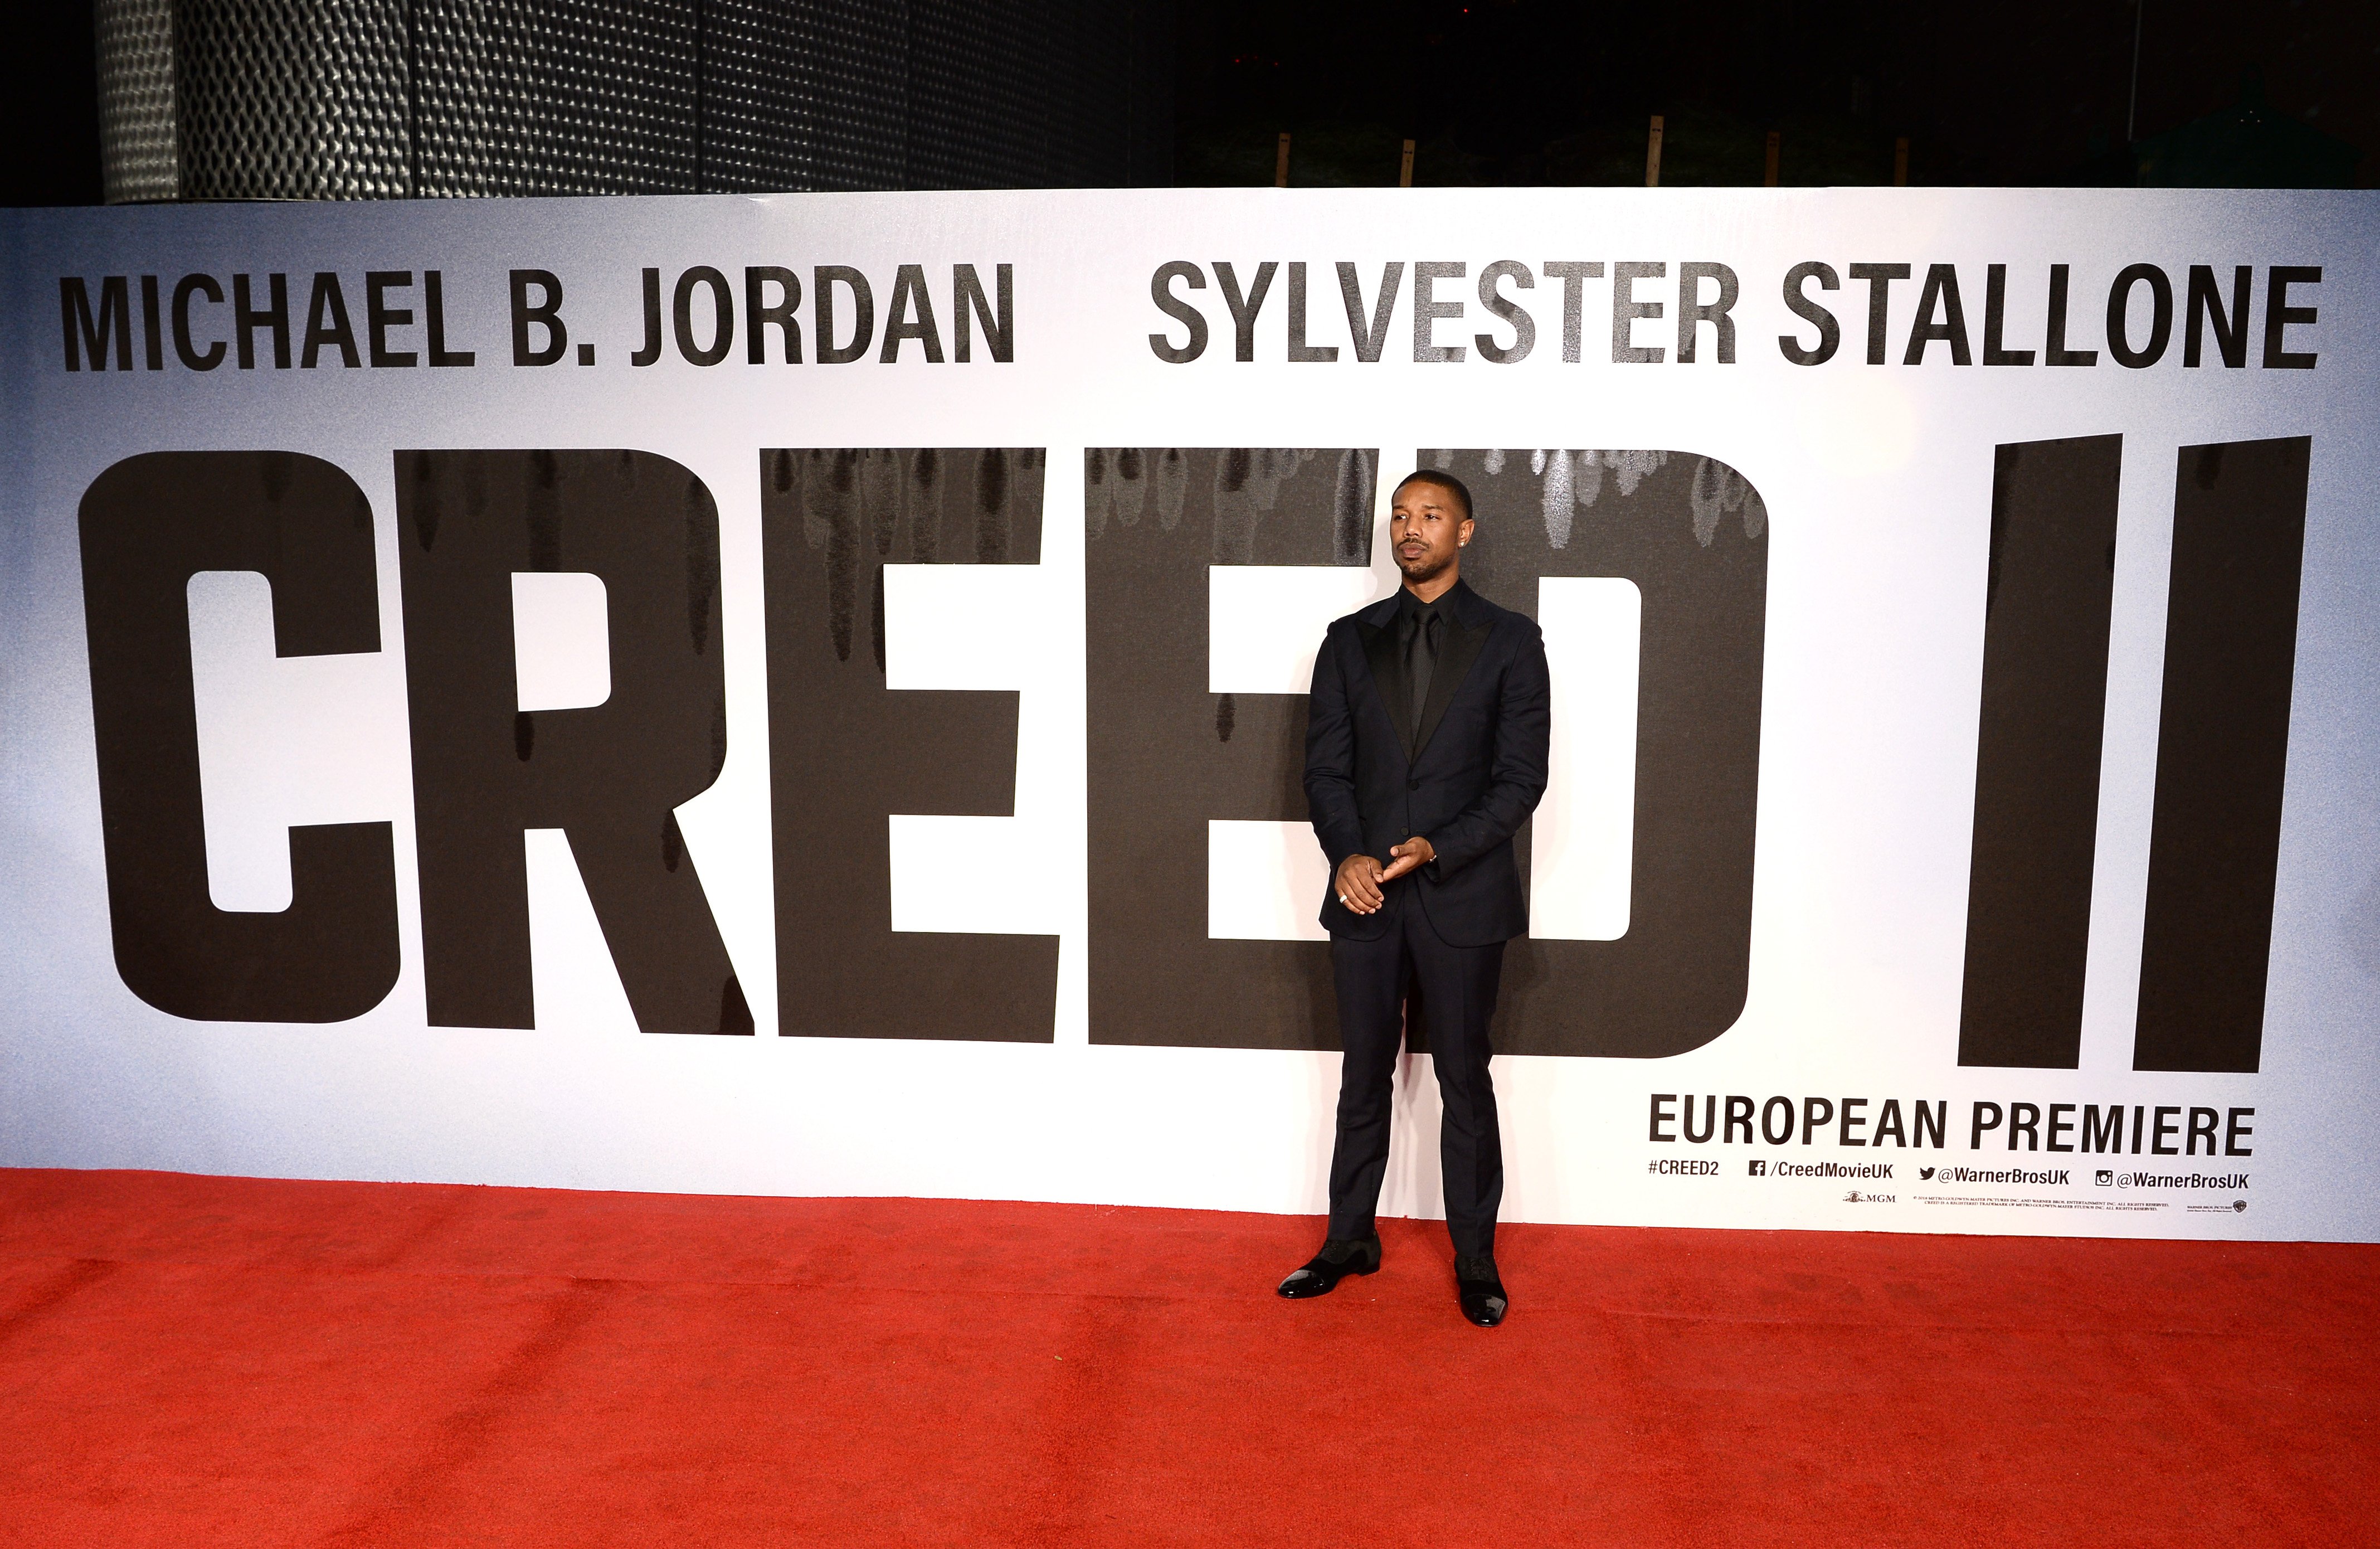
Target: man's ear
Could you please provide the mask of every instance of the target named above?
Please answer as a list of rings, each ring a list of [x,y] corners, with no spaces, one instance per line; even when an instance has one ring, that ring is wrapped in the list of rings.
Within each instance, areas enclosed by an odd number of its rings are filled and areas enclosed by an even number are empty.
[[[1458,531],[1458,544],[1467,544],[1473,535],[1475,524],[1473,518],[1466,517],[1462,522]]]

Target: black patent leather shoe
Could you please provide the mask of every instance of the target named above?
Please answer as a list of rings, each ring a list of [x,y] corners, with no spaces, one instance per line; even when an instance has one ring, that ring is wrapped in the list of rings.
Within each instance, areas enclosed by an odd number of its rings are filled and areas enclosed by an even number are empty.
[[[1509,1299],[1492,1257],[1457,1257],[1456,1263],[1458,1299],[1464,1317],[1478,1327],[1493,1327],[1501,1323],[1509,1309]]]
[[[1348,1275],[1366,1275],[1378,1272],[1381,1262],[1381,1246],[1377,1237],[1364,1239],[1329,1239],[1320,1253],[1285,1278],[1277,1288],[1277,1294],[1285,1299],[1309,1299],[1327,1295]]]

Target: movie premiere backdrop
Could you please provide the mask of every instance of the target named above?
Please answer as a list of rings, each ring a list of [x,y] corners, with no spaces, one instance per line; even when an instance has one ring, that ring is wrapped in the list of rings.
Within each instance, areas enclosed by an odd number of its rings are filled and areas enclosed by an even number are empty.
[[[1402,472],[1449,469],[1478,499],[1465,579],[1542,625],[1554,674],[1553,785],[1520,841],[1534,928],[1509,954],[1497,1060],[1515,1220],[2129,1236],[2375,1238],[2380,1128],[2379,202],[2369,193],[1478,190],[986,193],[119,209],[0,215],[6,304],[0,592],[0,1160],[18,1165],[753,1193],[968,1196],[1318,1213],[1338,1070],[1319,854],[1300,791],[1305,688],[1325,624],[1392,589],[1386,505]],[[1406,1058],[1389,1210],[1436,1214],[1435,1083]]]

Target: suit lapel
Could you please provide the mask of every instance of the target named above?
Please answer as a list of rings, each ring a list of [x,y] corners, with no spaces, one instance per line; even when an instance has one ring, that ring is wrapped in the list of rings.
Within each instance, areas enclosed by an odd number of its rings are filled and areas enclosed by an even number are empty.
[[[1393,631],[1384,622],[1377,623],[1359,618],[1357,628],[1378,699],[1410,763],[1416,751],[1407,716],[1398,714],[1392,707],[1400,700],[1409,702],[1410,693],[1396,649]],[[1393,617],[1394,597],[1385,611],[1388,617]]]
[[[1449,705],[1462,688],[1493,629],[1493,617],[1479,617],[1482,610],[1471,606],[1476,596],[1459,581],[1463,594],[1456,600],[1458,619],[1466,620],[1447,639],[1432,675],[1418,736],[1408,749],[1409,759],[1415,762],[1426,750]]]

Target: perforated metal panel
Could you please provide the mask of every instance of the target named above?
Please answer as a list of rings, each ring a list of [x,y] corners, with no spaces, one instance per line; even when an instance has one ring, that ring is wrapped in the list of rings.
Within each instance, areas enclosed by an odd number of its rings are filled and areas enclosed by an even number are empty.
[[[909,124],[910,74],[907,62],[909,6],[856,0],[706,0],[704,188],[722,191],[757,191],[773,188],[858,189],[905,188]]]
[[[1171,21],[1167,5],[1007,0],[103,0],[100,18],[104,150],[110,199],[365,198],[1110,184],[1164,180]]]
[[[908,112],[907,6],[869,4],[863,0],[822,0],[795,8],[803,18],[799,26],[810,55],[802,92],[808,105],[814,173],[808,187],[825,189],[898,189],[905,184]]]
[[[304,0],[179,0],[174,10],[174,57],[182,198],[358,199],[399,196],[407,191],[405,0],[349,0],[332,6]]]
[[[100,0],[95,8],[95,43],[100,77],[100,118],[104,154],[104,196],[109,202],[168,200],[179,196],[180,179],[174,90],[173,11],[170,0]]]
[[[632,0],[628,3],[560,4],[536,0],[415,0],[416,191],[424,196],[554,195],[695,191],[697,188],[699,8],[695,0]]]
[[[808,8],[784,0],[714,0],[707,6],[703,111],[704,187],[723,191],[819,188],[816,152],[818,104],[811,86],[816,51],[808,45],[803,20]]]
[[[1044,184],[1047,180],[1051,122],[1063,98],[1053,98],[1046,56],[1047,28],[1041,12],[1022,7],[974,6],[943,0],[913,0],[912,115],[917,132],[907,172],[914,186],[967,188]]]

